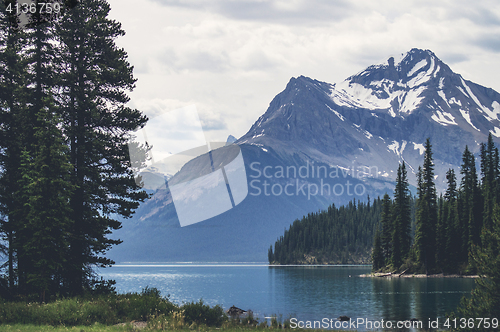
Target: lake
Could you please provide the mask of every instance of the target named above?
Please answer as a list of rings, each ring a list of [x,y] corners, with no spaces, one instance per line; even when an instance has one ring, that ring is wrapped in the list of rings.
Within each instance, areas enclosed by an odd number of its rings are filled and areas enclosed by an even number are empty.
[[[197,301],[202,298],[205,303],[212,305],[220,304],[225,310],[233,305],[246,310],[251,309],[257,317],[262,319],[274,314],[286,318],[294,317],[298,320],[310,321],[334,318],[345,315],[354,319],[361,318],[375,321],[388,320],[395,321],[415,318],[428,324],[428,319],[442,318],[448,313],[456,309],[461,297],[470,293],[474,286],[474,280],[465,278],[363,278],[358,275],[370,272],[371,266],[269,266],[265,264],[205,264],[183,263],[151,264],[121,264],[99,271],[103,277],[116,280],[117,291],[121,293],[130,292],[139,292],[146,286],[158,288],[164,296],[169,295],[171,301],[178,304],[186,302]]]

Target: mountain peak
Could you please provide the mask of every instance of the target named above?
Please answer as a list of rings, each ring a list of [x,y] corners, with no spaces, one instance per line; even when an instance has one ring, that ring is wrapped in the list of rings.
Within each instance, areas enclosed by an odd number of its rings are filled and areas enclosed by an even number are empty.
[[[229,135],[226,141],[226,145],[229,145],[237,141],[237,138],[232,135]]]
[[[414,48],[407,53],[401,54],[396,58],[391,56],[385,63],[370,66],[361,72],[346,79],[350,83],[357,83],[363,85],[373,85],[374,81],[390,80],[402,87],[406,85],[411,88],[428,82],[430,78],[452,73],[448,66],[443,63],[432,51]]]
[[[414,48],[408,52],[397,57],[391,57],[384,63],[370,66],[357,74],[336,85],[332,92],[332,97],[339,106],[357,107],[372,110],[384,110],[392,116],[405,116],[416,110],[428,93],[428,91],[439,91],[459,80],[460,76],[456,74],[431,51]]]

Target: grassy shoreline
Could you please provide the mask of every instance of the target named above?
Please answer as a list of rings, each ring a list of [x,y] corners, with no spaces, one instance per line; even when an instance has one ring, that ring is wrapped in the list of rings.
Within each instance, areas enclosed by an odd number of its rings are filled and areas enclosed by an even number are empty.
[[[106,326],[97,324],[92,326],[55,327],[51,326],[20,325],[0,325],[0,332],[120,332],[143,331],[162,331],[147,328],[141,329],[134,328],[130,323],[124,326]],[[212,332],[218,332],[222,331],[231,332],[241,332],[245,331],[252,332],[269,332],[269,328],[248,327],[213,328],[198,329],[195,331]],[[346,332],[355,332],[351,330],[327,330],[333,332],[339,331]],[[311,332],[320,331],[326,331],[324,330],[307,330]],[[186,329],[182,330],[188,332],[194,331],[191,329]]]
[[[7,301],[0,299],[0,331],[78,331],[102,331],[106,332],[147,330],[154,331],[188,330],[209,331],[221,330],[228,331],[244,330],[261,331],[272,329],[290,328],[289,322],[279,317],[273,317],[269,326],[267,321],[260,322],[254,318],[251,312],[239,317],[229,317],[220,305],[211,306],[204,304],[202,300],[178,305],[173,303],[166,297],[161,297],[159,291],[154,288],[147,288],[140,294],[136,293],[97,295],[59,299],[48,303],[37,303],[22,301]]]

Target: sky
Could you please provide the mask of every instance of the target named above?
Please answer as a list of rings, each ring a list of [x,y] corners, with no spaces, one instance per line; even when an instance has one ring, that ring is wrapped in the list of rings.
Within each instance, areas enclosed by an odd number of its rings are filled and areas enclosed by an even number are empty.
[[[454,71],[468,80],[500,91],[500,1],[493,0],[213,0],[108,0],[111,7],[110,18],[121,22],[126,35],[116,40],[117,45],[125,49],[134,68],[134,75],[138,80],[129,105],[142,111],[152,119],[160,113],[189,106],[196,107],[206,139],[210,141],[225,141],[230,134],[238,138],[245,134],[256,120],[265,112],[273,98],[284,89],[291,78],[302,75],[330,83],[337,83],[373,64],[383,63],[390,57],[406,52],[413,48],[430,49]]]

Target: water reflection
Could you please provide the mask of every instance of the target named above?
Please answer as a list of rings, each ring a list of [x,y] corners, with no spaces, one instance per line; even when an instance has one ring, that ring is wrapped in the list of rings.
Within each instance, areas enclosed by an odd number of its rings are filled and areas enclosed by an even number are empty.
[[[468,295],[474,286],[474,279],[446,278],[371,278],[376,307],[382,316],[394,320],[403,320],[413,318],[427,322],[430,319],[434,320],[435,318],[444,317],[456,308],[460,300],[464,295]]]
[[[269,267],[269,279],[270,301],[275,306],[280,307],[281,312],[298,313],[297,319],[308,320],[320,320],[324,318],[336,318],[341,315],[345,315],[354,319],[361,318],[376,321],[384,320],[399,321],[417,319],[427,324],[429,319],[444,317],[456,308],[462,296],[470,293],[474,286],[474,280],[470,279],[448,278],[360,278],[359,274],[368,273],[370,269],[366,267],[340,267],[309,266],[305,267]]]

